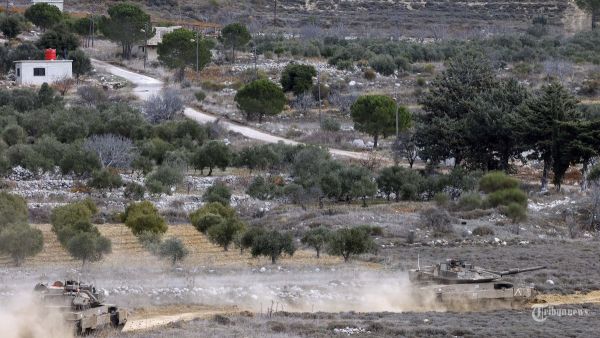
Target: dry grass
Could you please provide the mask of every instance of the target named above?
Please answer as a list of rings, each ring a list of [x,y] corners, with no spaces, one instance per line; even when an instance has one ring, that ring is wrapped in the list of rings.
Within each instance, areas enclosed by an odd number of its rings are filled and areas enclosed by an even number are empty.
[[[165,237],[175,236],[182,239],[190,253],[183,264],[185,268],[200,265],[218,267],[230,267],[261,266],[270,265],[270,260],[266,258],[252,258],[249,253],[240,254],[239,250],[232,248],[228,251],[224,251],[221,247],[211,244],[205,236],[200,233],[192,226],[188,224],[170,225]],[[128,228],[122,224],[97,225],[101,233],[112,240],[112,252],[101,262],[96,264],[109,266],[126,262],[148,262],[151,256],[140,244]],[[76,266],[81,263],[72,259],[60,245],[49,224],[33,225],[43,231],[44,239],[44,250],[38,255],[25,261],[25,266],[62,265],[71,265]],[[279,265],[296,266],[326,266],[342,264],[342,260],[338,257],[326,256],[317,259],[312,251],[300,250],[292,257],[282,257],[278,263]],[[0,266],[11,266],[12,262],[9,257],[0,257]]]

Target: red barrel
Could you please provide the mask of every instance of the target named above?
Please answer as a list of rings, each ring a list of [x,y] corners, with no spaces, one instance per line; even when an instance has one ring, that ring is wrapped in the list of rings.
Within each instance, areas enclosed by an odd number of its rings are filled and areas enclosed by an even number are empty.
[[[54,49],[46,49],[45,52],[45,60],[56,60],[56,50]]]

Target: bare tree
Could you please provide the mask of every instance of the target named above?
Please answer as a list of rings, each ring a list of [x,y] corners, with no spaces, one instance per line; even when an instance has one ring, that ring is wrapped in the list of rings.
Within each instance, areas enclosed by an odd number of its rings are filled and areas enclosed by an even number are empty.
[[[103,135],[94,135],[86,139],[84,144],[84,148],[97,154],[101,162],[104,167],[123,168],[129,168],[135,156],[135,147],[130,139],[118,135],[110,134],[105,134]]]
[[[392,150],[394,155],[394,161],[397,166],[401,158],[405,158],[409,164],[411,170],[418,156],[418,148],[414,136],[414,130],[409,129],[399,133],[399,137],[394,142],[392,146]]]
[[[173,88],[165,88],[160,95],[153,95],[147,100],[144,108],[144,112],[149,122],[157,124],[164,121],[173,119],[177,115],[182,112],[184,108],[184,104],[179,91]]]
[[[350,106],[354,103],[358,96],[353,94],[344,95],[337,91],[330,94],[328,98],[329,103],[333,106],[338,108],[342,113],[347,114],[350,112]]]
[[[300,113],[304,114],[308,113],[311,109],[315,107],[315,103],[316,103],[311,93],[305,93],[300,95],[292,102],[292,107]]]
[[[55,81],[52,86],[63,96],[75,85],[75,80],[70,77],[65,76]]]

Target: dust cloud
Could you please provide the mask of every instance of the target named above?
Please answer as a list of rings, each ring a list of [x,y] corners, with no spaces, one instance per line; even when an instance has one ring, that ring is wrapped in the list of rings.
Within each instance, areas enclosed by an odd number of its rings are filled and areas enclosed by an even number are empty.
[[[31,293],[24,292],[16,295],[0,303],[0,337],[5,338],[54,338],[58,337],[65,338],[73,337],[73,329],[68,327],[59,312],[49,310],[40,304],[39,300]]]

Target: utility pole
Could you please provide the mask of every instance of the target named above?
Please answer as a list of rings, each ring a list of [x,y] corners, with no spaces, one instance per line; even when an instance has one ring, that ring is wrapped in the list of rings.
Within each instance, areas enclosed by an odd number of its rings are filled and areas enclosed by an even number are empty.
[[[397,88],[396,91],[396,112],[395,116],[396,132],[396,140],[400,139],[399,138],[399,98]]]
[[[91,24],[92,28],[91,35],[91,46],[93,49],[94,45],[95,27],[95,20],[93,15],[91,15]]]
[[[273,25],[276,26],[277,24],[277,0],[274,0],[274,18]]]
[[[199,34],[197,29],[196,31],[196,73],[200,72],[199,71]]]
[[[147,53],[148,43],[148,24],[147,21],[144,25],[145,40],[144,53],[144,70],[146,69],[147,59],[148,51]]]
[[[257,44],[253,43],[253,51],[254,63],[255,79],[253,80],[258,80],[258,76],[257,61],[257,52],[256,45]]]
[[[318,109],[319,117],[319,122],[321,126],[323,122],[322,117],[322,107],[321,94],[320,75],[320,70],[318,66],[317,67],[317,77],[318,95],[319,105]]]

